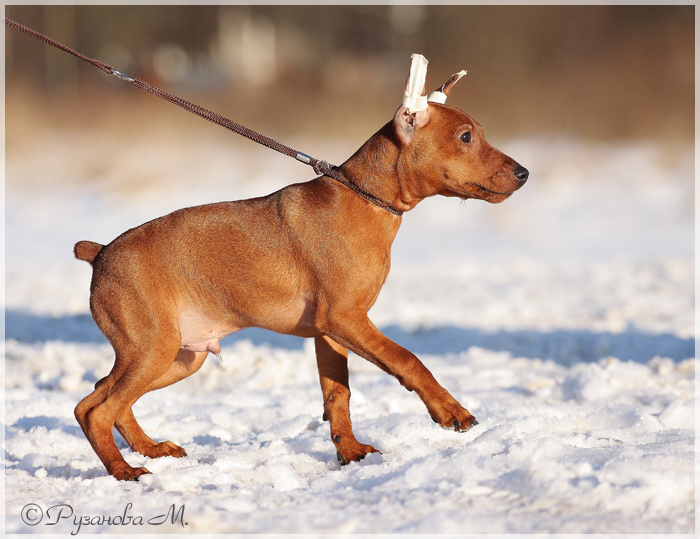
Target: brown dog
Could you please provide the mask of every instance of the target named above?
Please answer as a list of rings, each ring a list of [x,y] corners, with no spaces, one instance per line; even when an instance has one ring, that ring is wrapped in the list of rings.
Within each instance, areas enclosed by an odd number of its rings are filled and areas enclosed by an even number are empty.
[[[114,425],[132,449],[149,457],[184,456],[186,451],[171,442],[156,442],[145,434],[132,414],[132,406],[144,393],[173,384],[199,370],[208,352],[219,353],[221,337],[246,327],[260,327],[286,334],[314,338],[326,419],[341,463],[359,460],[377,449],[356,441],[350,422],[347,356],[349,349],[396,377],[404,387],[419,394],[434,421],[446,428],[464,432],[478,422],[439,384],[426,367],[410,352],[383,336],[366,315],[376,300],[389,271],[391,246],[402,218],[358,194],[357,190],[372,196],[399,212],[409,210],[425,198],[436,194],[501,202],[526,182],[528,171],[485,141],[481,126],[461,110],[433,102],[423,110],[413,111],[402,105],[393,118],[337,169],[356,190],[326,176],[286,187],[266,197],[186,208],[131,229],[106,246],[84,240],[75,244],[75,257],[93,264],[90,305],[94,320],[111,343],[117,355],[112,370],[75,409],[75,415],[86,436],[109,473],[119,480],[134,480],[149,470],[129,466],[115,444],[111,430]],[[446,95],[454,79],[441,89]]]

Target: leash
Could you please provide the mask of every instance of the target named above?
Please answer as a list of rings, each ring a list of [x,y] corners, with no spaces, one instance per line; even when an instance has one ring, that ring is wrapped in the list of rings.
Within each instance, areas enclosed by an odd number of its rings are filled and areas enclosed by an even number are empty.
[[[115,69],[109,65],[84,55],[32,29],[13,20],[3,16],[5,25],[85,61],[103,71],[184,109],[192,113],[244,137],[297,160],[312,167],[316,174],[328,176],[349,188],[369,201],[392,214],[400,216],[404,213],[395,209],[389,204],[366,192],[343,177],[336,167],[323,160],[316,159],[306,154],[293,149],[242,125],[202,107],[171,94],[138,78],[133,78]]]

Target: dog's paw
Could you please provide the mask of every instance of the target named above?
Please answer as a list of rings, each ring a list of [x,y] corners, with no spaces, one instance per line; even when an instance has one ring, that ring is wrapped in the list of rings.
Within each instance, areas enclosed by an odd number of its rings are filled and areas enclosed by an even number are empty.
[[[187,456],[185,450],[181,447],[169,441],[155,443],[154,445],[143,446],[137,449],[138,452],[150,458],[158,458],[166,456],[170,456],[178,458]]]
[[[459,420],[455,419],[451,427],[447,427],[451,430],[454,430],[458,432],[465,432],[471,428],[478,425],[480,423],[472,416],[469,417],[472,419],[468,419],[466,424],[462,424]]]
[[[134,468],[125,463],[121,466],[120,466],[111,471],[110,470],[110,474],[120,481],[138,481],[140,476],[146,474],[150,474],[152,473],[143,467],[138,468]]]
[[[431,418],[443,428],[449,430],[453,430],[459,432],[465,432],[479,424],[475,417],[467,410],[458,405],[454,410],[443,414],[440,418],[435,414],[431,414]]]
[[[365,458],[370,453],[382,453],[369,444],[361,444],[355,440],[342,440],[339,434],[333,440],[336,446],[337,452],[337,458],[342,467],[354,461],[359,461]]]

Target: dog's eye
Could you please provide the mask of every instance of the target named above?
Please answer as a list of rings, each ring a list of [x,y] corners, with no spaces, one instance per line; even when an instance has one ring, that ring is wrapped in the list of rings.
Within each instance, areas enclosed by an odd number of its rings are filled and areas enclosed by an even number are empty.
[[[467,143],[471,142],[472,138],[471,136],[471,132],[468,131],[468,132],[463,133],[460,137],[461,141]]]

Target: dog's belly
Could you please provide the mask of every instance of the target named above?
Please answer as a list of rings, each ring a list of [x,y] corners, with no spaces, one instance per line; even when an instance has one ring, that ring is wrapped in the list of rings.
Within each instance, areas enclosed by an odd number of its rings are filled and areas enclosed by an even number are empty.
[[[305,300],[298,298],[285,304],[264,309],[253,317],[238,315],[234,313],[222,313],[218,316],[207,315],[197,308],[187,307],[181,311],[178,320],[181,337],[181,348],[196,352],[210,352],[217,354],[222,350],[219,342],[223,337],[248,327],[259,327],[280,333],[308,337],[315,335],[313,327],[313,310],[310,304]]]
[[[217,354],[221,351],[219,340],[225,336],[240,329],[239,327],[223,324],[214,320],[194,310],[187,309],[181,312],[178,320],[181,337],[181,348],[195,352],[211,352]]]

